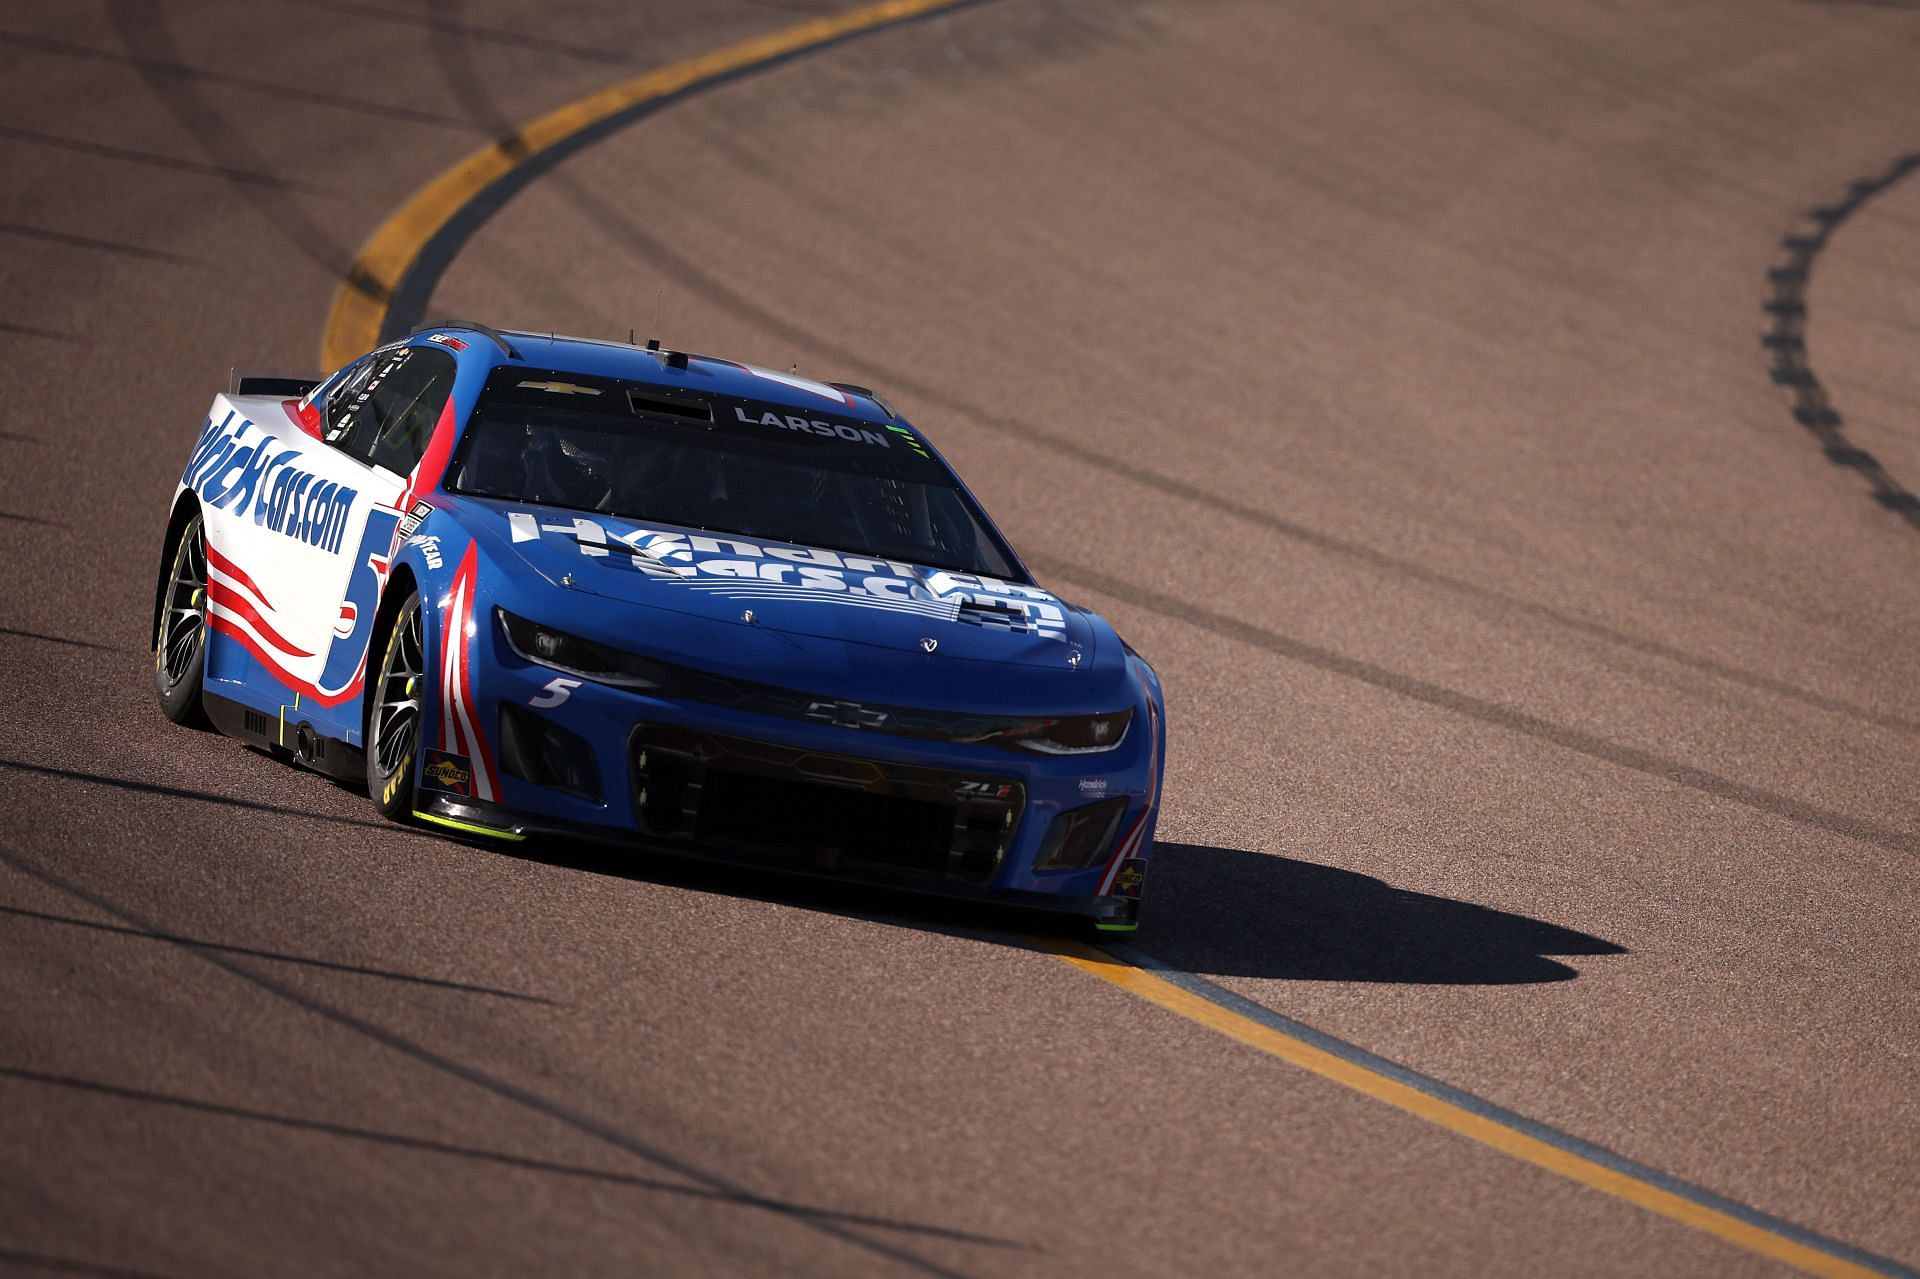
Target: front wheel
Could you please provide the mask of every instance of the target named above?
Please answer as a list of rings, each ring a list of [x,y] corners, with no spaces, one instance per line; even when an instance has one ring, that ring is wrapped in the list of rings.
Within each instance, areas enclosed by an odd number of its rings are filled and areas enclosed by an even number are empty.
[[[423,673],[423,622],[418,593],[410,593],[396,612],[372,695],[366,753],[367,787],[375,806],[385,818],[399,820],[412,811],[414,792],[414,766],[420,740]]]
[[[197,512],[179,533],[173,549],[154,654],[154,685],[160,707],[169,721],[184,725],[201,725],[206,722],[202,702],[207,626],[207,559],[204,524]]]

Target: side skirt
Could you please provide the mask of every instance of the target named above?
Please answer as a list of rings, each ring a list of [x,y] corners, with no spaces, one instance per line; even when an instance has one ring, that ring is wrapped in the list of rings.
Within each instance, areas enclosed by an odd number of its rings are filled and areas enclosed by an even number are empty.
[[[336,780],[351,783],[365,782],[365,751],[340,740],[323,736],[295,709],[284,709],[274,716],[210,692],[202,692],[202,702],[209,719],[222,734],[250,744],[291,755],[297,763]]]

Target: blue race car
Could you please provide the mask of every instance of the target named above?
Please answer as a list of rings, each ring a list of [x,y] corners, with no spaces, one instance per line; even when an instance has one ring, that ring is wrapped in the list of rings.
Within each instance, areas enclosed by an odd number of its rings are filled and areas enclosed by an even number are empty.
[[[170,720],[198,721],[366,788],[382,814],[510,841],[542,833],[893,884],[1085,914],[1102,930],[1134,927],[1151,850],[1164,762],[1164,703],[1157,675],[1102,619],[1041,589],[928,440],[876,393],[660,348],[445,325],[379,348],[323,380],[241,373],[212,406],[176,491],[164,544],[153,615],[156,694]]]

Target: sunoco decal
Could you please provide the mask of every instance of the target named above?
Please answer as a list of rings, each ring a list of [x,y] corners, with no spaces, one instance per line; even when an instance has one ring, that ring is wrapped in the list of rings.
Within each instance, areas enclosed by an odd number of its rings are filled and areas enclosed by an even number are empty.
[[[427,749],[420,777],[423,787],[444,791],[463,796],[471,796],[473,792],[473,772],[470,757],[461,754]]]

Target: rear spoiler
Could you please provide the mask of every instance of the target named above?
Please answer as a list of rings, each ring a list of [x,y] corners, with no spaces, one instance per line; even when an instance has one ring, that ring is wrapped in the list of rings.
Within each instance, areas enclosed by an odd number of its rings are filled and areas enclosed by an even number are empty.
[[[292,369],[235,367],[230,370],[228,395],[273,397],[284,399],[301,397],[325,380],[325,374]]]

